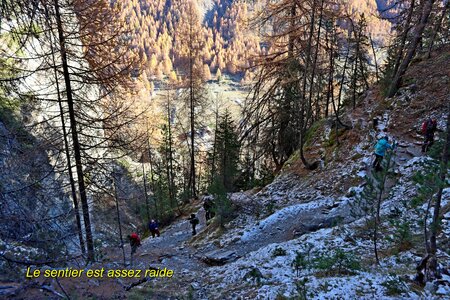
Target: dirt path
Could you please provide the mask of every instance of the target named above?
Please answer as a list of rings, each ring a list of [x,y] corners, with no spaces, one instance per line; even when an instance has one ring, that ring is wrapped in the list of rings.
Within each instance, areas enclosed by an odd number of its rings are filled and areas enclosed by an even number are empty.
[[[174,271],[173,278],[152,278],[148,281],[133,288],[129,291],[124,291],[123,287],[129,284],[132,280],[112,280],[102,283],[97,280],[87,280],[76,285],[84,286],[86,291],[79,296],[95,295],[102,299],[107,299],[119,293],[125,298],[148,299],[203,299],[214,298],[218,296],[208,295],[203,287],[208,285],[208,278],[204,278],[205,270],[212,265],[205,263],[205,256],[225,257],[230,262],[273,243],[279,243],[289,241],[306,232],[314,231],[320,228],[332,226],[334,218],[344,215],[346,207],[334,199],[311,199],[312,201],[284,208],[256,223],[251,227],[239,228],[243,235],[224,233],[236,237],[223,245],[219,245],[219,239],[213,243],[209,241],[214,239],[206,239],[206,222],[203,210],[198,202],[197,215],[201,221],[196,230],[200,236],[193,240],[190,222],[185,219],[180,219],[168,227],[163,229],[160,237],[143,239],[141,246],[135,255],[133,265],[128,269],[170,269]],[[393,131],[388,134],[399,143],[395,159],[398,168],[412,158],[421,155],[421,136],[413,132],[400,138],[399,133]],[[106,268],[120,268],[122,259],[121,251],[117,249],[108,254],[108,262],[98,263]],[[76,288],[71,281],[66,280],[61,283],[70,291]],[[33,298],[38,299],[44,294],[34,287]],[[389,180],[387,184],[387,191],[395,184],[395,180]],[[127,244],[126,251],[128,262],[130,249]],[[55,283],[50,284],[58,290]]]
[[[161,231],[161,236],[154,238],[150,237],[142,241],[142,245],[138,250],[134,257],[133,268],[144,269],[162,269],[166,268],[174,271],[173,278],[160,278],[152,279],[142,287],[142,295],[147,299],[167,299],[173,297],[180,297],[183,295],[188,298],[190,294],[199,294],[194,290],[200,285],[202,269],[209,267],[200,259],[201,255],[199,250],[189,244],[192,239],[191,225],[187,219],[182,219]],[[204,212],[202,208],[197,214],[201,223],[196,227],[198,234],[204,229],[205,223]],[[140,287],[133,289],[140,289]]]
[[[174,224],[163,230],[160,237],[150,238],[143,240],[141,248],[140,248],[137,253],[134,264],[138,266],[141,264],[149,264],[152,266],[164,263],[167,267],[176,268],[180,270],[187,268],[196,270],[201,269],[198,264],[198,260],[192,256],[198,251],[193,247],[188,245],[188,242],[192,239],[191,228],[191,224],[186,220],[181,220]],[[201,223],[197,227],[197,232],[200,232],[204,227],[204,223],[203,214],[199,214]]]
[[[215,252],[219,256],[223,253],[232,257],[230,262],[244,255],[273,243],[279,243],[295,238],[294,233],[304,230],[306,232],[313,231],[319,228],[307,227],[324,221],[328,222],[327,216],[328,210],[324,214],[324,209],[331,204],[324,203],[293,213],[280,214],[284,221],[280,226],[273,226],[255,225],[255,235],[248,238],[237,239],[221,248],[214,244],[194,246],[189,242],[192,240],[191,227],[187,220],[180,220],[164,230],[160,238],[149,238],[144,241],[136,256],[135,267],[146,268],[150,267],[157,268],[162,268],[166,267],[174,270],[175,274],[174,279],[161,286],[166,292],[166,298],[168,289],[174,292],[184,291],[192,284],[194,291],[197,284],[202,286],[202,269],[211,267],[201,259],[206,255]],[[402,165],[411,158],[422,155],[420,151],[420,136],[409,136],[399,140],[394,131],[389,134],[401,145],[397,148],[395,160],[397,167]],[[201,224],[196,228],[200,236],[205,228],[204,210],[200,209],[198,215]],[[388,180],[387,185],[388,191],[396,182]],[[297,220],[301,220],[306,228],[299,226]],[[160,284],[152,284],[153,288],[157,290]],[[334,214],[330,214],[330,225]],[[327,223],[317,227],[327,227]],[[282,224],[289,224],[288,228]]]
[[[243,237],[232,233],[238,237],[223,245],[219,245],[219,238],[216,243],[207,242],[205,227],[206,222],[203,209],[196,211],[201,223],[197,227],[198,236],[194,241],[191,232],[191,226],[186,219],[181,219],[163,230],[160,237],[144,239],[134,259],[133,268],[147,269],[151,268],[170,269],[174,271],[174,277],[152,279],[143,285],[132,289],[127,295],[142,293],[144,299],[181,299],[185,298],[204,299],[210,298],[202,287],[208,285],[208,279],[204,277],[204,270],[211,267],[211,263],[205,263],[205,257],[225,257],[228,263],[273,243],[285,242],[296,238],[295,233],[299,234],[314,231],[320,228],[332,226],[334,218],[344,214],[345,207],[332,200],[323,199],[285,208],[258,222],[251,228],[246,227]],[[420,151],[421,145],[420,136],[408,136],[400,139],[391,131],[390,135],[401,145],[397,148],[395,160],[397,167],[401,166],[413,157],[422,155]],[[387,191],[395,185],[395,180],[387,180]],[[304,205],[304,209],[298,208]],[[284,222],[279,222],[280,218]]]
[[[218,239],[213,243],[204,236],[208,235],[203,208],[196,211],[201,223],[197,227],[198,237],[193,240],[190,222],[185,219],[180,219],[163,230],[160,237],[143,239],[141,246],[135,255],[133,265],[126,268],[133,269],[162,269],[166,268],[174,271],[173,278],[152,278],[148,281],[137,286],[128,291],[123,289],[134,280],[106,280],[102,283],[98,280],[86,280],[75,285],[73,281],[66,280],[60,281],[69,292],[75,291],[81,297],[95,296],[101,299],[108,299],[116,295],[120,298],[141,299],[216,299],[217,295],[209,295],[206,291],[209,279],[205,277],[205,269],[210,268],[212,263],[205,263],[204,256],[225,257],[228,263],[273,243],[285,242],[295,238],[303,233],[315,231],[320,228],[333,226],[334,217],[344,215],[345,205],[331,199],[320,199],[287,207],[255,223],[253,227],[243,227],[239,229],[243,235],[225,232],[235,238],[221,246]],[[396,162],[399,167],[415,156],[420,156],[420,141],[411,137],[399,141],[401,146],[397,151]],[[118,249],[108,254],[108,260],[97,264],[109,269],[120,268],[122,259],[122,252]],[[23,292],[19,296],[32,295],[34,299],[45,299],[58,298],[48,293],[42,293],[41,284],[35,288]],[[386,185],[388,190],[395,184],[394,180]],[[126,251],[128,261],[130,249],[127,244]],[[49,284],[59,291],[55,282]],[[79,286],[84,286],[84,291],[80,292]]]

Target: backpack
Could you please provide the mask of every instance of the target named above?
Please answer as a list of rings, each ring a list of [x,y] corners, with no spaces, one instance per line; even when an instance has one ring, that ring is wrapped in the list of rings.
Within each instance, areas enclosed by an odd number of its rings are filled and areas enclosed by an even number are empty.
[[[438,129],[437,128],[437,122],[435,119],[431,121],[431,126],[433,127],[430,127],[434,130]]]
[[[426,134],[427,130],[428,121],[424,121],[422,125],[422,130],[421,128],[422,134]]]
[[[130,238],[135,244],[139,246],[140,244],[140,240],[139,236],[135,233],[132,233],[130,237]]]

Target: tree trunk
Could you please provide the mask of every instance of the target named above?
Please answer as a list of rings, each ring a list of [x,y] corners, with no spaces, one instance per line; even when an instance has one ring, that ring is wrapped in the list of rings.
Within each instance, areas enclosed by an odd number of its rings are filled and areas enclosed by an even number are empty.
[[[358,27],[358,32],[357,34],[356,29],[352,22],[352,29],[355,39],[356,43],[355,58],[353,76],[352,83],[353,87],[352,96],[352,100],[353,110],[355,110],[356,106],[356,99],[358,70],[358,63],[360,48],[360,43],[361,39],[359,31],[363,29],[359,28]]]
[[[193,91],[191,91],[191,95],[190,106],[190,121],[191,135],[190,133],[191,147],[190,156],[191,170],[190,175],[191,173],[191,180],[192,196],[195,200],[196,196],[196,177],[195,156],[195,113],[194,106]],[[191,89],[192,90],[193,86]]]
[[[314,31],[315,23],[316,1],[317,0],[313,0],[312,13],[310,24],[310,27],[307,45],[306,52],[306,57],[304,73],[303,75],[302,92],[300,107],[300,116],[299,123],[300,139],[299,143],[300,157],[302,162],[307,169],[311,169],[311,165],[305,158],[303,149],[304,143],[304,136],[306,133],[307,124],[305,114],[310,111],[309,107],[306,107],[306,91],[308,72],[310,67],[311,59],[311,52],[312,44],[311,46]]]
[[[410,28],[411,21],[414,10],[415,4],[415,0],[411,0],[411,3],[409,8],[407,17],[405,21],[405,25],[403,31],[399,47],[395,63],[394,65],[393,76],[397,73],[400,63],[403,57],[403,54],[406,43],[407,38]]]
[[[197,197],[196,190],[196,180],[195,157],[195,104],[194,77],[193,70],[194,66],[193,49],[193,24],[190,23],[189,26],[189,81],[190,87],[189,85],[190,100],[189,98],[190,106],[190,139],[191,143],[190,160],[191,165],[190,170],[190,184],[192,196],[194,199]],[[193,14],[191,5],[189,6],[190,12],[190,16],[194,15]]]
[[[325,113],[325,118],[327,118],[329,114],[329,107],[332,94],[333,81],[334,69],[334,54],[333,41],[332,39],[330,43],[329,31],[327,29],[325,37],[326,39],[326,44],[328,48],[329,54],[329,68],[328,77],[327,92],[326,96]]]
[[[374,221],[375,222],[374,227],[374,233],[373,240],[374,252],[377,265],[379,265],[378,247],[378,242],[377,244],[378,238],[378,221],[376,217]]]
[[[149,204],[147,188],[146,177],[146,175],[144,161],[142,161],[143,180],[144,190],[144,194],[146,205],[147,222],[151,221],[150,220],[150,213]]]
[[[155,217],[158,218],[158,213],[157,200],[155,196],[155,181],[154,177],[153,160],[149,139],[149,135],[148,128],[147,126],[147,146],[149,158],[150,167],[150,171],[151,175],[150,178],[150,187],[153,194],[154,205],[155,213]]]
[[[376,52],[373,40],[371,36],[372,35],[369,35],[370,43],[371,43],[371,47],[373,52],[375,68],[377,84],[379,81],[379,72],[377,59]]]
[[[428,19],[431,12],[434,0],[426,0],[423,7],[422,12],[419,23],[415,28],[413,39],[410,43],[408,51],[405,57],[399,67],[392,81],[391,85],[389,89],[388,97],[394,96],[397,91],[399,86],[400,86],[401,80],[407,69],[416,52],[417,47],[421,41],[424,30],[428,22]]]
[[[71,83],[70,74],[67,59],[64,31],[63,30],[58,0],[54,0],[55,9],[55,13],[57,24],[62,64],[65,82],[69,113],[73,147],[80,195],[82,206],[86,237],[88,261],[95,261],[93,238],[91,227],[89,207],[87,197],[81,155],[81,150],[78,138],[77,123],[75,115],[74,104]]]
[[[314,58],[312,68],[309,97],[308,101],[309,105],[312,105],[312,98],[314,83],[315,76],[317,64],[318,55],[320,42],[321,28],[323,13],[324,0],[321,0],[320,12],[319,16],[318,25],[318,29],[316,43]]]
[[[441,160],[441,165],[439,177],[440,177],[440,186],[438,190],[434,206],[433,218],[430,233],[430,250],[431,254],[435,256],[437,251],[437,245],[436,238],[439,225],[441,204],[443,188],[443,184],[446,180],[447,168],[449,159],[450,141],[450,105],[448,105],[447,125],[446,134],[446,140],[445,142]]]
[[[336,142],[339,146],[338,133],[338,126],[340,125],[345,128],[349,129],[352,127],[345,124],[343,124],[339,117],[340,111],[342,94],[343,90],[344,82],[345,78],[345,74],[348,62],[349,55],[349,51],[347,51],[343,67],[339,90],[338,95],[337,104],[335,104],[334,98],[332,102],[334,111],[336,116]],[[334,95],[331,96],[334,97]]]
[[[173,147],[172,142],[171,113],[170,108],[171,110],[170,99],[170,93],[168,89],[167,115],[168,121],[168,144],[169,148],[168,163],[169,171],[168,169],[168,174],[169,196],[171,204],[173,208],[176,206],[179,208],[177,204],[172,202],[176,201],[175,196],[175,185],[174,181],[173,160]]]
[[[218,121],[219,116],[218,115],[218,108],[216,105],[215,116],[215,122],[214,137],[213,150],[212,159],[210,184],[211,184],[214,182],[214,178],[216,171],[216,166],[217,140]]]
[[[357,74],[358,60],[358,56],[356,56],[354,68],[352,83],[353,87],[352,94],[352,101],[353,111],[356,107],[356,101],[357,79]]]
[[[60,111],[62,131],[63,131],[63,137],[64,141],[68,172],[71,191],[73,201],[77,227],[81,250],[84,255],[86,252],[82,229],[78,200],[76,192],[75,182],[72,171],[72,167],[68,142],[63,108],[62,105],[62,100],[60,94],[59,85],[57,77],[56,68],[55,70],[55,75],[56,85],[58,97],[58,103]]]
[[[116,185],[115,178],[114,174],[112,174],[113,186],[114,192],[114,196],[116,208],[117,220],[118,224],[120,241],[120,245],[122,250],[123,256],[123,261],[124,267],[126,264],[126,259],[124,245],[122,230],[121,225],[120,209],[119,208],[118,195]]]
[[[427,55],[427,58],[431,58],[431,54],[433,46],[434,46],[434,42],[439,31],[443,20],[446,15],[448,9],[450,5],[450,1],[447,1],[447,2],[443,9],[441,16],[435,26],[432,37],[430,43]]]
[[[62,103],[61,92],[59,84],[58,76],[57,72],[55,55],[54,53],[52,33],[50,33],[50,37],[52,57],[52,61],[54,69],[55,82],[56,86],[58,103],[60,113],[64,144],[67,163],[68,173],[71,191],[75,214],[79,240],[82,253],[85,256],[86,252],[82,229],[80,214],[79,209],[79,205],[76,192],[75,182],[72,171],[72,167],[70,155],[69,144],[68,142],[63,108]],[[50,20],[47,7],[45,7],[45,12],[48,20]],[[51,24],[48,25],[51,26]]]

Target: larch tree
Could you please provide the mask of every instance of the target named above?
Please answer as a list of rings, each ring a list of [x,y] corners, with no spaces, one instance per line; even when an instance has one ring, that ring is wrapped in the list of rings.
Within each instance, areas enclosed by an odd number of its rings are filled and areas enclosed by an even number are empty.
[[[130,75],[138,66],[137,60],[130,60],[130,52],[124,36],[125,30],[116,30],[122,21],[116,17],[117,7],[111,7],[107,1],[99,1],[94,4],[85,1],[43,0],[32,3],[31,12],[24,12],[35,28],[43,28],[38,35],[27,37],[24,42],[25,52],[30,63],[21,67],[29,73],[22,78],[29,90],[19,92],[34,95],[34,101],[37,106],[49,108],[43,122],[36,122],[32,127],[39,131],[41,136],[65,153],[66,161],[56,160],[55,171],[68,174],[71,192],[76,210],[79,195],[84,225],[83,231],[80,227],[81,218],[76,217],[81,249],[84,251],[83,242],[86,241],[87,257],[91,262],[95,259],[92,230],[90,198],[99,193],[110,175],[109,163],[126,152],[129,144],[138,138],[125,128],[136,119],[136,114],[130,110],[132,103],[118,100],[118,89],[132,87],[132,79]],[[85,240],[81,234],[82,230],[85,234]],[[75,183],[79,191],[75,192]],[[123,53],[128,53],[126,59]]]
[[[183,61],[183,66],[184,78],[183,82],[185,90],[184,101],[186,105],[187,117],[189,125],[189,153],[190,161],[188,187],[189,196],[193,198],[197,198],[197,194],[196,149],[196,133],[199,121],[197,117],[200,113],[204,102],[203,69],[200,58],[201,50],[205,41],[201,39],[198,33],[201,29],[200,15],[197,5],[192,1],[188,1],[185,8],[186,12],[178,25],[179,31],[177,37],[179,45],[182,50],[180,56]]]

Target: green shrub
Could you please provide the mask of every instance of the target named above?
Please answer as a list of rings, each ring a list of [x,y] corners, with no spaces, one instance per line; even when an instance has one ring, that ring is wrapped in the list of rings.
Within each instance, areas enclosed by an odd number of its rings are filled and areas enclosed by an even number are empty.
[[[395,230],[392,238],[389,238],[391,242],[393,242],[394,243],[396,252],[400,252],[408,250],[412,248],[413,244],[412,237],[413,239],[413,237],[410,226],[410,222],[407,221],[403,222],[397,220],[393,220],[389,223],[391,223],[391,227]]]
[[[272,253],[272,257],[285,256],[286,256],[286,250],[285,250],[282,248],[277,246]]]
[[[248,279],[252,279],[257,285],[260,285],[262,277],[263,278],[264,278],[262,274],[258,268],[252,267],[248,273],[244,276],[244,280]]]
[[[301,300],[306,300],[307,298],[307,284],[308,280],[306,277],[300,280],[297,280],[294,282],[296,287],[296,294],[294,298],[294,299]]]
[[[225,187],[222,182],[216,177],[213,182],[209,188],[209,192],[214,198],[214,205],[213,210],[215,214],[215,220],[222,229],[227,221],[228,222],[233,218],[234,212],[234,208],[227,194]]]
[[[306,259],[304,254],[298,251],[296,251],[296,255],[294,259],[291,264],[291,267],[296,271],[296,275],[298,278],[301,268],[305,268],[307,266],[308,262]]]
[[[355,271],[360,270],[361,267],[359,262],[354,253],[350,252],[346,252],[342,249],[338,249],[333,252],[321,255],[314,259],[312,263],[312,266],[317,269],[323,271],[327,275],[346,275],[355,274]]]
[[[392,277],[381,284],[386,290],[386,295],[391,296],[398,296],[407,291],[407,288],[405,284],[399,277],[395,276],[396,277]]]

